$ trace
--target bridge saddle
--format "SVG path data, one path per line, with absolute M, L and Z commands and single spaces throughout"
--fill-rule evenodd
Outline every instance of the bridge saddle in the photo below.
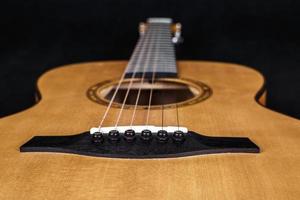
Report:
M 120 133 L 124 133 L 128 130 L 131 130 L 135 132 L 136 133 L 141 133 L 145 130 L 150 131 L 153 133 L 156 133 L 160 131 L 161 130 L 165 131 L 168 133 L 173 133 L 176 131 L 180 131 L 187 134 L 188 130 L 186 127 L 170 126 L 163 126 L 165 127 L 150 125 L 142 125 L 140 126 L 126 126 L 108 127 L 104 127 L 98 128 L 94 127 L 90 129 L 90 134 L 100 133 L 104 134 L 108 134 L 111 130 L 117 131 Z

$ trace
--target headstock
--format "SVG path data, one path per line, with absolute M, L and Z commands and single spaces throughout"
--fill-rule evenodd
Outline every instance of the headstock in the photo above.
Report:
M 139 25 L 139 31 L 140 35 L 144 35 L 147 30 L 148 25 L 152 23 L 170 24 L 170 30 L 171 30 L 173 34 L 172 41 L 174 44 L 178 44 L 183 42 L 183 39 L 181 35 L 182 31 L 182 27 L 181 23 L 172 23 L 172 19 L 168 18 L 150 18 L 146 21 L 148 22 L 141 22 Z

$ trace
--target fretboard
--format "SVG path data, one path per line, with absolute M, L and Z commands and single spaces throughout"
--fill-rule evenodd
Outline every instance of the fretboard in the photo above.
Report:
M 165 18 L 151 18 L 147 20 L 147 25 L 145 33 L 141 34 L 130 60 L 126 69 L 126 78 L 130 78 L 132 77 L 136 78 L 144 76 L 145 78 L 158 77 L 177 77 L 177 70 L 174 46 L 172 42 L 171 23 L 172 23 L 171 19 Z

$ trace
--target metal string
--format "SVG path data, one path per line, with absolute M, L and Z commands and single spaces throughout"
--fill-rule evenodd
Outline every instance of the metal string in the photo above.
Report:
M 178 107 L 177 103 L 175 104 L 176 106 L 176 117 L 178 132 L 179 130 L 179 126 L 180 128 L 179 124 L 179 120 Z
M 115 124 L 115 128 L 117 127 L 123 112 L 126 101 L 135 78 L 138 67 L 141 62 L 142 57 L 142 53 L 141 52 L 138 56 L 137 61 L 134 67 L 134 70 L 131 76 L 129 85 L 127 89 L 126 94 L 122 103 L 122 106 L 120 110 Z M 124 80 L 126 73 L 127 70 L 125 70 L 117 86 L 106 110 L 104 114 L 100 123 L 99 128 L 100 129 L 110 109 L 118 91 L 119 91 L 120 87 Z M 155 47 L 154 66 L 152 74 L 151 82 L 152 86 L 155 82 L 156 70 L 158 63 L 158 53 L 160 53 L 156 50 L 159 49 L 160 45 L 160 36 L 159 38 L 155 38 L 156 40 Z M 134 54 L 142 48 L 140 47 L 143 47 L 141 51 L 142 52 L 146 51 L 144 50 L 143 44 L 148 42 L 149 38 L 150 37 L 146 37 L 145 38 L 146 34 L 144 34 L 141 39 L 134 51 L 132 57 L 137 55 Z M 152 104 L 153 92 L 153 87 L 150 87 L 150 91 L 149 98 L 147 113 L 146 122 L 146 126 L 148 126 L 149 122 L 149 118 Z M 130 126 L 132 126 L 134 120 L 138 102 L 140 97 L 141 90 L 140 86 L 138 93 L 133 114 L 131 120 Z M 179 129 L 179 123 L 178 108 L 176 103 L 176 116 L 178 131 Z M 164 122 L 164 106 L 162 103 L 162 128 L 163 130 Z M 141 86 L 142 86 L 145 76 L 145 71 L 146 63 L 144 66 L 143 73 L 141 81 Z M 130 59 L 129 64 L 128 62 L 127 68 L 132 65 L 134 59 Z M 147 56 L 147 62 L 148 64 L 149 53 L 148 51 Z M 156 30 L 156 31 L 160 32 L 160 29 Z M 159 34 L 156 35 L 159 36 Z
M 163 131 L 164 123 L 164 105 L 161 105 L 162 109 L 161 110 L 161 125 Z
M 152 102 L 153 93 L 153 89 L 151 86 L 150 91 L 148 106 L 147 113 L 146 124 L 144 125 L 148 126 L 149 122 L 150 115 Z M 157 61 L 158 61 L 157 55 L 158 57 L 158 52 L 156 49 L 155 62 L 154 67 L 155 67 L 152 74 L 152 79 L 151 84 L 153 85 L 155 81 L 156 72 L 156 68 L 158 63 Z M 162 109 L 161 112 L 162 117 L 161 121 L 162 129 L 163 131 L 164 121 L 164 106 L 162 103 L 161 108 Z M 176 105 L 176 121 L 178 129 L 179 131 L 179 113 L 177 103 Z M 160 46 L 160 42 L 156 42 L 159 44 L 156 46 L 158 50 Z M 166 63 L 164 62 L 163 61 L 164 68 Z
M 155 46 L 155 51 L 154 62 L 153 66 L 154 66 L 152 74 L 151 82 L 152 86 L 153 86 L 155 79 L 157 66 L 158 62 L 157 63 L 158 59 L 158 50 L 160 46 L 160 38 L 158 38 L 156 43 Z M 149 124 L 149 119 L 151 107 L 153 94 L 153 87 L 150 87 L 150 91 L 148 104 L 147 111 L 146 124 L 144 125 L 148 126 Z
M 130 79 L 129 85 L 126 92 L 124 99 L 122 103 L 122 105 L 118 115 L 117 119 L 115 123 L 115 129 L 116 129 L 118 125 L 124 109 L 125 104 L 129 94 L 131 88 L 133 83 L 133 81 L 136 75 L 137 69 L 139 67 L 135 67 L 135 69 L 133 73 L 133 75 Z M 139 54 L 138 61 L 137 60 L 136 66 L 139 66 L 141 62 L 142 56 L 140 56 L 144 53 L 145 49 L 146 48 L 142 48 L 141 52 L 143 52 Z M 146 40 L 145 38 L 146 45 L 149 40 L 149 38 L 147 35 Z M 145 35 L 146 36 L 147 32 L 148 33 L 147 31 Z
M 131 126 L 132 126 L 135 118 L 137 107 L 140 97 L 140 93 L 141 93 L 142 86 L 144 82 L 146 71 L 146 66 L 150 65 L 149 64 L 149 58 L 152 51 L 151 51 L 153 48 L 153 43 L 154 42 L 150 43 L 150 46 L 147 53 L 146 57 L 145 61 L 146 60 L 144 64 L 142 77 L 140 83 L 140 85 L 137 96 L 135 103 L 134 109 L 131 120 L 130 125 Z M 153 35 L 151 35 L 151 39 L 156 39 L 157 37 L 157 33 L 155 36 L 155 33 L 153 37 Z
M 100 130 L 108 114 L 111 107 L 118 92 L 122 83 L 123 83 L 126 73 L 127 69 L 126 71 L 125 69 L 121 77 L 110 101 L 109 104 L 106 109 L 104 114 L 103 115 L 100 123 L 98 127 L 99 129 Z M 136 53 L 140 50 L 143 45 L 145 39 L 145 35 L 141 35 L 141 40 L 137 45 L 133 52 L 132 57 L 134 57 Z M 134 61 L 134 59 L 130 59 L 129 63 L 127 64 L 126 69 L 130 67 Z M 132 73 L 131 78 L 132 79 L 135 75 L 136 70 L 137 66 L 136 64 L 134 67 L 134 73 Z

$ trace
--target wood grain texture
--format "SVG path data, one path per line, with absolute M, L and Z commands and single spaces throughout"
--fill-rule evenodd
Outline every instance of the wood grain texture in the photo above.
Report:
M 230 154 L 198 156 L 170 159 L 136 160 L 97 158 L 65 154 L 43 153 L 20 153 L 18 147 L 35 135 L 69 135 L 85 131 L 93 126 L 97 126 L 106 107 L 90 101 L 86 96 L 86 90 L 92 85 L 104 80 L 119 78 L 126 64 L 125 60 L 116 62 L 99 62 L 71 65 L 51 70 L 39 79 L 38 86 L 42 95 L 42 100 L 32 108 L 11 116 L 0 119 L 0 199 L 29 199 L 33 200 L 48 199 L 91 199 L 128 199 L 132 200 L 147 199 L 165 199 L 169 200 L 178 199 L 226 199 L 230 200 L 251 199 L 300 199 L 300 121 L 262 107 L 254 100 L 254 96 L 263 84 L 263 77 L 252 69 L 237 65 L 222 63 L 182 61 L 178 63 L 180 76 L 184 78 L 199 80 L 209 85 L 213 90 L 213 95 L 205 101 L 194 105 L 179 108 L 180 123 L 194 131 L 213 136 L 241 136 L 248 137 L 261 147 L 262 152 L 258 154 Z M 113 124 L 118 109 L 113 107 L 105 124 Z M 167 109 L 166 114 L 167 123 L 174 124 L 173 109 Z M 152 112 L 151 117 L 151 123 L 160 123 L 160 114 Z M 136 117 L 142 122 L 144 118 L 144 110 L 139 110 Z M 125 117 L 120 122 L 126 124 L 129 119 Z M 125 115 L 133 112 L 126 110 Z

